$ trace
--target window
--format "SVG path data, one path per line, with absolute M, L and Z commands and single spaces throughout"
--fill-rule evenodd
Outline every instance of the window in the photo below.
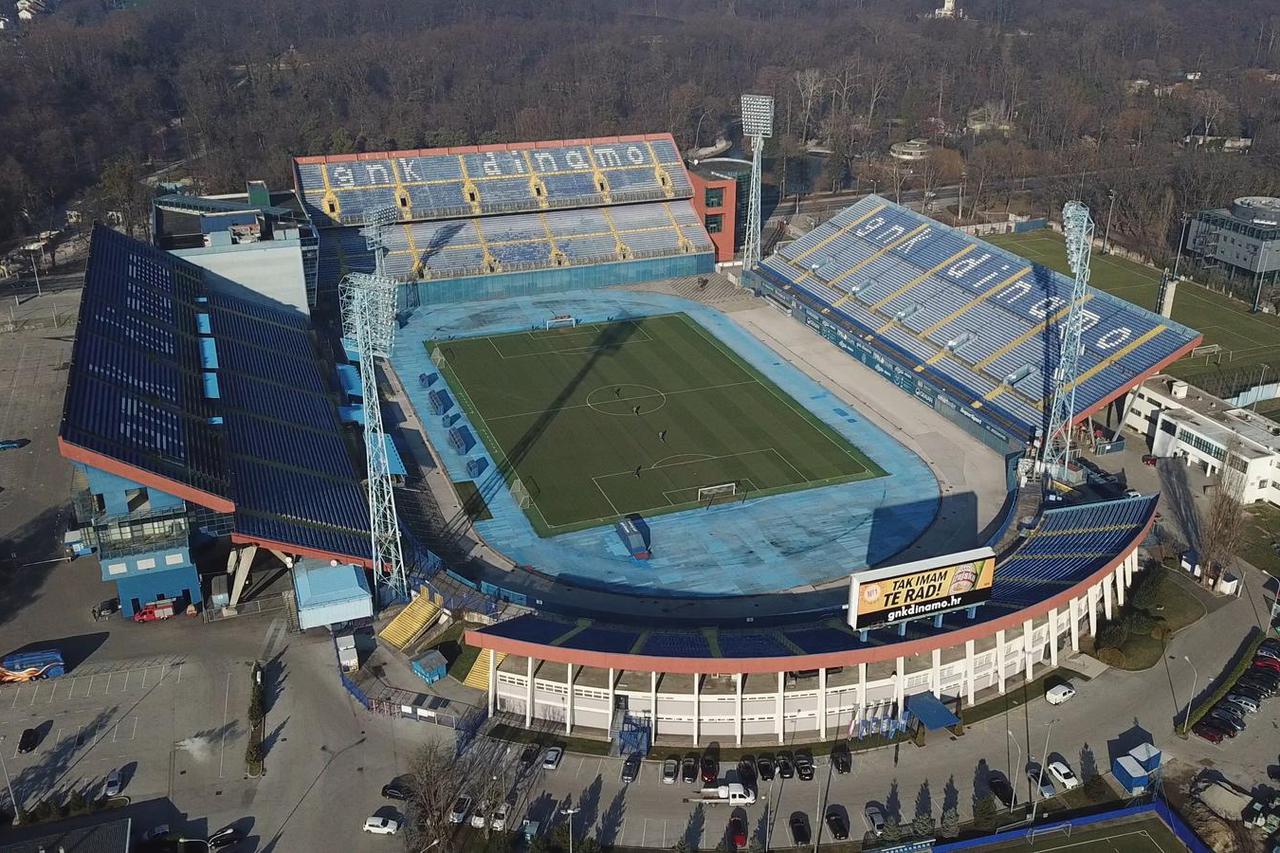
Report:
M 707 215 L 705 222 L 708 233 L 713 234 L 722 232 L 723 228 L 723 216 L 720 214 Z
M 705 190 L 704 199 L 705 207 L 710 208 L 717 208 L 722 207 L 724 202 L 723 197 L 724 189 L 718 188 L 709 188 Z

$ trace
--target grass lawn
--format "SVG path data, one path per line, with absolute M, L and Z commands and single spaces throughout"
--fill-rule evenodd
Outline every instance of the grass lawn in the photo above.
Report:
M 1280 541 L 1280 509 L 1266 504 L 1255 504 L 1245 508 L 1246 518 L 1242 546 L 1238 555 L 1256 567 L 1280 578 L 1280 556 L 1271 544 Z
M 427 344 L 429 351 L 441 350 L 441 372 L 510 481 L 517 476 L 530 498 L 526 510 L 538 534 L 545 536 L 603 524 L 631 514 L 648 516 L 706 505 L 699 488 L 731 483 L 739 499 L 880 476 L 884 473 L 862 453 L 685 315 L 674 314 L 643 319 Z
M 991 851 L 1016 850 L 1037 852 L 1102 850 L 1108 853 L 1184 853 L 1188 849 L 1164 822 L 1154 815 L 1145 815 L 1140 818 L 1087 827 L 1067 833 L 1058 831 L 1038 834 L 1033 842 L 1029 842 L 1025 834 L 1021 839 L 968 848 L 975 851 Z
M 962 722 L 966 727 L 985 719 L 1011 711 L 1027 702 L 1043 698 L 1047 688 L 1064 681 L 1072 681 L 1077 686 L 1087 680 L 1083 675 L 1065 667 L 1058 667 L 1047 672 L 1024 686 L 1012 687 L 1003 694 L 962 709 Z
M 1120 657 L 1114 655 L 1114 649 L 1093 649 L 1090 653 L 1117 669 L 1136 671 L 1148 669 L 1160 661 L 1168 636 L 1193 623 L 1206 614 L 1205 606 L 1189 586 L 1191 582 L 1171 569 L 1162 566 L 1146 570 L 1153 576 L 1135 575 L 1135 583 L 1128 593 L 1130 597 L 1142 582 L 1154 584 L 1152 601 L 1145 608 L 1136 608 L 1131 597 L 1126 599 L 1126 605 L 1116 623 L 1123 625 L 1125 615 L 1139 609 L 1158 623 L 1159 630 L 1166 632 L 1163 639 L 1150 631 L 1137 632 L 1127 631 L 1119 647 Z
M 1232 353 L 1183 359 L 1169 368 L 1170 373 L 1190 381 L 1224 372 L 1234 372 L 1264 363 L 1273 364 L 1280 359 L 1280 317 L 1267 314 L 1252 314 L 1244 304 L 1188 282 L 1181 282 L 1174 300 L 1173 319 L 1202 332 L 1205 344 L 1217 344 Z M 1158 270 L 1117 257 L 1100 255 L 1095 249 L 1091 262 L 1091 285 L 1154 311 L 1161 274 Z M 1049 229 L 1021 234 L 988 236 L 984 239 L 1036 262 L 1070 275 L 1062 237 Z
M 436 638 L 427 650 L 434 649 L 440 651 L 448 665 L 448 675 L 460 681 L 465 679 L 479 654 L 480 649 L 465 645 L 462 641 L 463 632 L 477 625 L 460 622 L 455 622 Z

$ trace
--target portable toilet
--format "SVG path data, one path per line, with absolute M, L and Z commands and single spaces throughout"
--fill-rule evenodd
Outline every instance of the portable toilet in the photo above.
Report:
M 428 684 L 433 684 L 441 679 L 446 675 L 448 667 L 447 662 L 440 651 L 432 649 L 411 662 L 412 671 Z
M 1151 743 L 1144 743 L 1131 750 L 1129 754 L 1148 774 L 1153 773 L 1160 768 L 1162 760 L 1162 752 Z
M 1113 761 L 1112 770 L 1116 779 L 1130 796 L 1142 793 L 1146 789 L 1149 779 L 1148 775 L 1138 761 L 1130 755 L 1126 754 L 1118 757 Z

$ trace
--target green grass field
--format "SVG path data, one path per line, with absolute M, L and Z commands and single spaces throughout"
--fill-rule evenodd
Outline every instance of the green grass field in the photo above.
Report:
M 509 481 L 517 475 L 532 499 L 526 509 L 538 534 L 546 536 L 606 523 L 631 514 L 647 516 L 700 506 L 699 488 L 734 483 L 737 497 L 760 496 L 884 475 L 871 460 L 685 315 L 667 315 L 638 320 L 443 342 L 441 370 Z
M 1152 814 L 1141 817 L 1072 831 L 1069 835 L 1058 831 L 1037 834 L 1033 842 L 1027 839 L 971 848 L 982 853 L 1007 850 L 1032 851 L 1036 853 L 1089 853 L 1096 850 L 1105 853 L 1186 853 L 1188 848 L 1179 840 L 1162 820 Z
M 1190 381 L 1225 371 L 1241 371 L 1252 367 L 1261 373 L 1261 363 L 1274 364 L 1280 360 L 1280 317 L 1267 314 L 1252 314 L 1244 304 L 1184 281 L 1179 285 L 1174 302 L 1173 319 L 1201 332 L 1206 344 L 1219 344 L 1228 354 L 1184 358 L 1169 369 L 1170 373 Z M 1091 285 L 1150 310 L 1155 310 L 1160 274 L 1158 270 L 1114 256 L 1102 256 L 1095 250 L 1091 262 Z M 983 239 L 1036 262 L 1070 275 L 1061 236 L 1047 229 L 1023 234 L 993 235 Z

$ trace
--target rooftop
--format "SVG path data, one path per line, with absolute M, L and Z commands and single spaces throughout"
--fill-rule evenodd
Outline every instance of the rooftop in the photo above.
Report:
M 59 830 L 54 827 L 46 827 L 47 833 L 26 841 L 0 845 L 0 853 L 47 853 L 64 850 L 68 853 L 126 853 L 129 849 L 132 818 L 121 818 L 91 825 Z
M 1143 388 L 1173 399 L 1184 410 L 1167 412 L 1166 416 L 1194 427 L 1198 432 L 1225 447 L 1229 447 L 1237 436 L 1244 441 L 1237 453 L 1253 458 L 1280 454 L 1280 423 L 1244 408 L 1234 407 L 1229 403 L 1195 386 L 1186 385 L 1186 396 L 1182 398 L 1173 397 L 1173 386 L 1183 381 L 1167 374 L 1156 374 L 1143 383 Z

